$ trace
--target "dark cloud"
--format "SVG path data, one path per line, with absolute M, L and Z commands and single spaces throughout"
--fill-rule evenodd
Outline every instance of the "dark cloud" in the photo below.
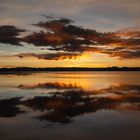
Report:
M 104 51 L 103 53 L 109 54 L 111 57 L 117 57 L 123 59 L 125 58 L 130 59 L 140 58 L 140 50 L 136 51 L 134 51 L 128 50 L 130 51 L 126 50 L 127 51 L 123 50 L 125 51 Z
M 120 32 L 116 32 L 112 33 L 110 32 L 104 33 L 98 32 L 95 30 L 89 29 L 85 29 L 85 28 L 73 25 L 71 20 L 67 19 L 60 19 L 54 20 L 56 19 L 52 19 L 45 22 L 40 22 L 33 25 L 40 27 L 44 29 L 44 31 L 37 33 L 36 32 L 30 35 L 25 37 L 24 40 L 29 43 L 31 43 L 37 46 L 46 46 L 47 49 L 50 50 L 58 51 L 75 52 L 83 53 L 85 51 L 89 51 L 103 53 L 109 54 L 111 57 L 130 58 L 138 58 L 140 57 L 139 52 L 135 52 L 139 50 L 140 41 L 139 36 L 139 32 L 125 32 L 125 35 Z M 103 45 L 105 45 L 111 48 L 108 49 L 107 47 L 105 48 L 101 46 Z M 128 37 L 124 39 L 124 35 Z M 101 47 L 97 47 L 97 45 L 99 46 Z
M 34 57 L 39 59 L 52 60 L 56 60 L 71 59 L 75 59 L 81 55 L 80 53 L 62 53 L 58 52 L 60 53 L 56 53 L 42 54 L 28 53 L 23 53 L 15 55 L 18 56 L 19 58 Z
M 63 18 L 62 19 L 56 20 L 50 20 L 46 22 L 40 22 L 37 24 L 33 24 L 36 26 L 38 26 L 46 30 L 38 33 L 36 32 L 30 35 L 25 37 L 24 40 L 26 42 L 31 43 L 37 46 L 46 46 L 48 50 L 49 49 L 52 50 L 57 50 L 55 51 L 61 50 L 69 52 L 81 52 L 85 51 L 85 47 L 82 46 L 84 46 L 88 47 L 90 45 L 96 44 L 95 43 L 87 37 L 90 35 L 92 36 L 95 35 L 97 36 L 98 33 L 94 30 L 85 29 L 83 28 L 72 25 L 69 23 L 72 23 L 72 20 L 71 20 Z
M 22 38 L 17 37 L 21 32 L 25 32 L 25 30 L 17 29 L 16 27 L 12 26 L 1 26 L 0 29 L 0 42 L 4 43 L 8 43 L 16 45 L 20 45 L 20 41 L 21 41 L 32 44 L 43 49 L 54 51 L 56 53 L 46 54 L 32 54 L 34 53 L 21 54 L 17 55 L 21 58 L 24 57 L 29 57 L 31 56 L 36 57 L 40 59 L 53 60 L 70 59 L 75 58 L 81 55 L 84 51 L 93 52 L 104 53 L 110 55 L 111 57 L 128 58 L 140 58 L 140 32 L 131 30 L 131 31 L 128 30 L 124 31 L 110 32 L 102 33 L 92 29 L 86 29 L 86 28 L 74 25 L 72 20 L 65 18 L 56 19 L 52 17 L 51 18 L 47 16 L 43 15 L 47 18 L 47 21 L 41 21 L 36 24 L 32 24 L 35 26 L 40 27 L 40 31 L 38 32 L 34 32 Z M 64 51 L 61 54 L 60 51 Z M 102 46 L 107 46 L 105 47 Z
M 63 83 L 55 82 L 57 83 L 51 82 L 49 83 L 40 83 L 33 85 L 20 85 L 16 88 L 23 89 L 34 89 L 38 88 L 43 89 L 60 89 L 64 90 L 69 89 L 69 90 L 74 89 L 79 89 L 79 90 L 82 88 L 76 85 L 69 84 L 65 83 L 61 82 Z
M 65 27 L 62 25 L 68 25 L 74 22 L 73 20 L 65 18 L 55 19 L 52 17 L 46 15 L 42 15 L 44 16 L 48 19 L 51 19 L 45 22 L 41 21 L 39 23 L 35 24 L 33 24 L 33 25 L 41 27 L 48 29 L 48 28 L 53 29 L 56 25 L 56 27 L 60 26 L 63 27 L 61 26 Z
M 20 43 L 21 39 L 16 36 L 19 36 L 21 32 L 25 32 L 25 30 L 16 28 L 15 26 L 6 25 L 4 26 L 0 26 L 0 42 L 3 43 L 7 43 L 13 45 L 22 45 Z

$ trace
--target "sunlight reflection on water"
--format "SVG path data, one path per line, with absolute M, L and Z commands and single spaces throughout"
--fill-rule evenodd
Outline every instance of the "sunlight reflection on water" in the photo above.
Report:
M 30 73 L 22 75 L 11 74 L 5 75 L 0 74 L 0 139 L 4 140 L 33 139 L 58 139 L 58 137 L 62 139 L 85 139 L 98 140 L 102 139 L 109 140 L 115 139 L 140 140 L 140 133 L 139 135 L 140 126 L 140 72 L 50 72 L 46 73 L 40 72 L 42 73 Z

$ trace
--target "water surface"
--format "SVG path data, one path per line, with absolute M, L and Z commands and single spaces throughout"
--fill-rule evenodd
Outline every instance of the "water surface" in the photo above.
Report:
M 55 140 L 59 139 L 66 140 L 78 140 L 76 139 L 85 140 L 102 140 L 100 139 L 109 140 L 140 140 L 140 72 L 39 72 L 41 73 L 9 74 L 0 75 L 0 140 L 26 140 L 30 139 L 37 140 Z

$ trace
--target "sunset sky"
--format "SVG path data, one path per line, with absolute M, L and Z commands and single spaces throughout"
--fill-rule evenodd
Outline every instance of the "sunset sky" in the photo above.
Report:
M 68 0 L 0 0 L 0 67 L 17 67 L 21 66 L 32 67 L 106 67 L 115 66 L 140 67 L 140 0 L 72 0 L 66 1 Z

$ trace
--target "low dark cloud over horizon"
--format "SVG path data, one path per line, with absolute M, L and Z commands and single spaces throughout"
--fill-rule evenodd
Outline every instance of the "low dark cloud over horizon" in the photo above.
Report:
M 22 45 L 21 41 L 22 42 L 25 42 L 31 44 L 32 44 L 36 47 L 40 47 L 40 49 L 49 50 L 56 52 L 52 55 L 48 54 L 43 54 L 23 53 L 16 56 L 23 56 L 19 58 L 21 58 L 29 56 L 37 57 L 38 58 L 50 60 L 50 58 L 55 60 L 59 60 L 59 58 L 64 59 L 68 58 L 69 59 L 73 58 L 80 55 L 74 54 L 77 53 L 81 54 L 84 52 L 93 52 L 104 53 L 109 55 L 112 57 L 116 57 L 125 59 L 126 58 L 139 58 L 140 56 L 140 49 L 139 51 L 140 43 L 140 31 L 132 30 L 131 28 L 131 31 L 127 30 L 126 31 L 110 32 L 102 33 L 92 29 L 86 29 L 82 27 L 74 25 L 72 20 L 65 18 L 61 18 L 59 19 L 48 19 L 45 21 L 41 21 L 32 25 L 35 26 L 40 27 L 41 30 L 37 32 L 32 32 L 31 31 L 29 35 L 26 35 L 27 30 L 23 29 L 18 29 L 17 27 L 13 26 L 0 26 L 0 41 L 1 43 L 5 43 L 13 45 Z M 17 37 L 24 31 L 25 35 L 20 37 Z M 103 46 L 108 46 L 106 47 L 101 47 Z M 59 51 L 63 51 L 63 53 L 61 52 Z

